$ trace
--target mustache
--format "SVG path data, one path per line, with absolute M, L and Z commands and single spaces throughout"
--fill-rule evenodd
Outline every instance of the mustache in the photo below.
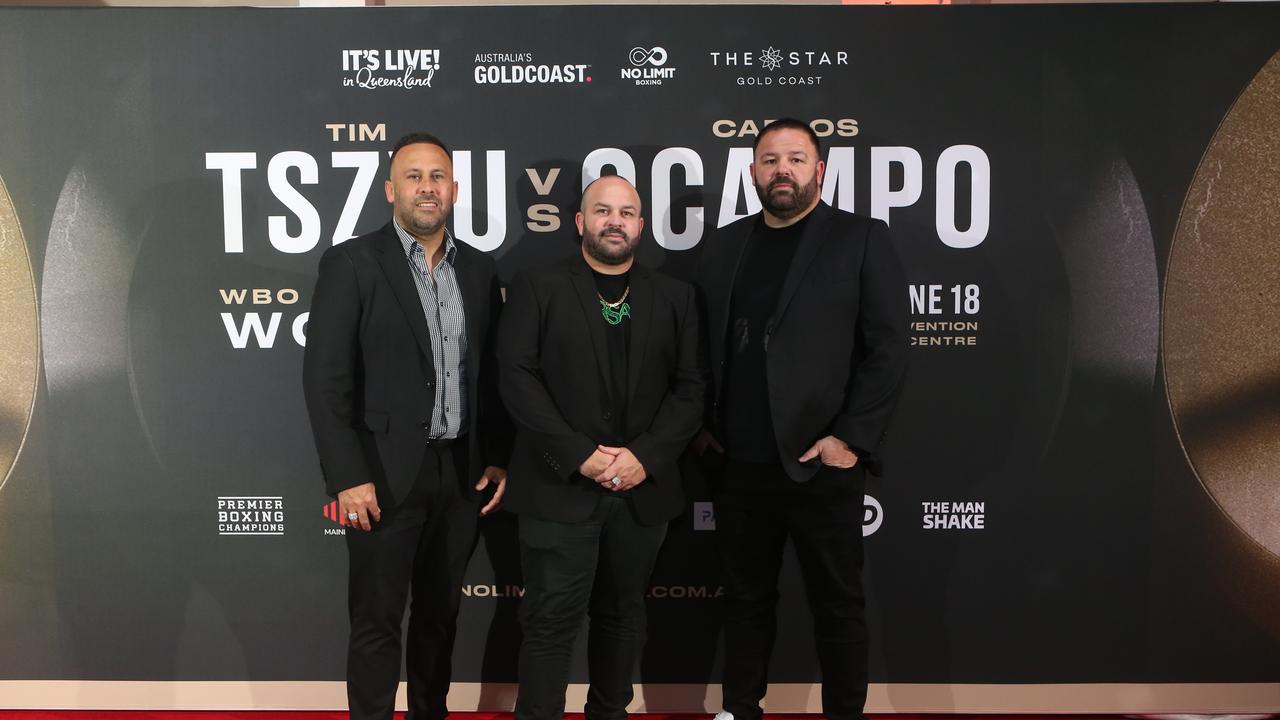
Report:
M 599 233 L 600 237 L 611 235 L 615 235 L 624 239 L 629 239 L 629 235 L 620 227 L 610 227 L 603 230 Z
M 789 178 L 783 177 L 775 177 L 769 184 L 765 190 L 769 192 L 780 186 L 788 186 L 794 191 L 799 191 L 799 186 L 797 182 Z

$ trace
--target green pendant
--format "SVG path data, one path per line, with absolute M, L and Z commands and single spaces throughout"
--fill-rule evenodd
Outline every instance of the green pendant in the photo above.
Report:
M 630 318 L 630 313 L 629 304 L 624 302 L 617 308 L 610 307 L 602 301 L 601 306 L 602 317 L 611 325 L 617 325 L 621 323 L 624 318 Z

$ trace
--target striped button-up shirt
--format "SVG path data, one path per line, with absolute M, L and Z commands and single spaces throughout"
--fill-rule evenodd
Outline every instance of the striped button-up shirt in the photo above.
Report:
M 453 266 L 457 252 L 454 240 L 446 227 L 444 256 L 433 270 L 429 270 L 423 247 L 393 219 L 396 231 L 403 245 L 429 330 L 435 374 L 435 403 L 429 431 L 430 438 L 455 438 L 462 434 L 467 418 L 465 365 L 467 354 L 464 305 Z

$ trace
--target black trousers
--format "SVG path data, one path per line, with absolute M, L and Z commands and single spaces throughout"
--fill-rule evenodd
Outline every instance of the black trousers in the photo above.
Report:
M 572 649 L 585 615 L 589 615 L 588 659 L 590 688 L 584 710 L 587 720 L 616 720 L 627 717 L 626 708 L 632 699 L 632 674 L 645 640 L 645 595 L 653 566 L 668 525 L 640 526 L 625 497 L 605 494 L 590 518 L 582 523 L 569 524 L 540 520 L 523 514 L 519 519 L 519 536 L 525 591 L 519 610 L 524 635 L 519 658 L 519 693 L 515 709 L 516 720 L 559 720 L 563 715 Z
M 466 441 L 444 448 L 428 448 L 412 492 L 400 504 L 388 507 L 389 499 L 378 497 L 383 517 L 368 533 L 348 528 L 346 535 L 350 563 L 348 597 L 351 630 L 347 661 L 347 684 L 350 718 L 391 720 L 400 674 L 402 651 L 402 624 L 407 598 L 412 595 L 406 650 L 409 719 L 438 720 L 445 717 L 460 591 L 466 566 L 476 543 L 480 494 L 473 490 L 466 471 Z
M 766 693 L 768 665 L 775 641 L 779 575 L 785 543 L 791 537 L 799 562 L 814 623 L 815 642 L 822 675 L 822 713 L 832 720 L 862 720 L 867 686 L 867 634 L 861 576 L 863 561 L 862 535 L 864 472 L 860 469 L 832 473 L 826 470 L 820 484 L 811 487 L 788 480 L 780 465 L 729 464 L 727 479 L 714 494 L 717 542 L 725 567 L 725 658 L 722 706 L 738 720 L 761 720 L 760 701 Z

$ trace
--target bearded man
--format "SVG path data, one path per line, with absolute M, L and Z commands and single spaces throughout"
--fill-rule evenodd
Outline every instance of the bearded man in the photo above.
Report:
M 516 427 L 506 507 L 519 515 L 519 539 L 525 591 L 520 607 L 523 638 L 519 656 L 519 693 L 515 709 L 516 720 L 559 720 L 563 715 L 572 647 L 585 615 L 590 617 L 588 642 L 590 687 L 584 713 L 589 720 L 623 719 L 632 696 L 633 671 L 644 641 L 646 587 L 669 521 L 686 510 L 677 459 L 701 424 L 705 386 L 694 288 L 637 264 L 633 257 L 644 225 L 639 195 L 627 179 L 607 175 L 585 188 L 575 223 L 581 236 L 581 255 L 541 270 L 517 275 L 510 286 L 498 336 L 499 389 Z
M 756 138 L 751 172 L 763 212 L 728 225 L 707 241 L 696 282 L 708 332 L 713 380 L 705 428 L 695 443 L 712 471 L 717 541 L 725 567 L 725 655 L 722 720 L 759 720 L 776 628 L 779 571 L 787 538 L 792 539 L 804 579 L 822 675 L 822 713 L 832 720 L 861 720 L 867 685 L 867 635 L 861 579 L 865 473 L 880 474 L 885 431 L 905 375 L 907 352 L 907 283 L 883 222 L 833 209 L 819 200 L 824 168 L 817 134 L 801 120 L 783 119 L 768 124 Z

